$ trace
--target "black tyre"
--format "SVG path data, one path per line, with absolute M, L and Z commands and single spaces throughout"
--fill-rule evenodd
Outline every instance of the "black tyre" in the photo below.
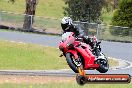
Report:
M 77 65 L 76 65 L 74 60 L 75 60 L 73 55 L 71 53 L 67 53 L 66 56 L 66 60 L 70 68 L 76 73 L 78 73 L 78 70 Z
M 86 78 L 84 76 L 78 75 L 76 77 L 76 82 L 80 85 L 84 85 L 86 82 Z
M 97 59 L 97 64 L 99 64 L 100 65 L 98 69 L 97 70 L 101 73 L 106 73 L 108 71 L 109 67 L 108 60 L 106 59 L 99 59 L 98 61 Z

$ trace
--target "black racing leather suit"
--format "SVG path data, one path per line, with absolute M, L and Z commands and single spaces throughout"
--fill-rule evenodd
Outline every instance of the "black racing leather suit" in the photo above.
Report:
M 62 30 L 65 32 L 63 33 L 68 32 L 74 32 L 75 33 L 75 37 L 79 38 L 83 38 L 83 40 L 87 45 L 88 43 L 91 47 L 92 49 L 94 45 L 93 44 L 92 38 L 90 38 L 87 36 L 86 35 L 84 31 L 79 25 L 76 26 L 72 25 L 71 25 L 66 28 Z

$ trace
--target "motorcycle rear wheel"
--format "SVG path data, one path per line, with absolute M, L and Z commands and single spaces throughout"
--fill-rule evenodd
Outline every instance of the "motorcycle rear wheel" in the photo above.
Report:
M 96 62 L 99 64 L 99 68 L 96 70 L 99 71 L 101 73 L 106 73 L 108 71 L 109 67 L 108 61 L 107 58 L 105 56 L 106 59 L 100 59 Z

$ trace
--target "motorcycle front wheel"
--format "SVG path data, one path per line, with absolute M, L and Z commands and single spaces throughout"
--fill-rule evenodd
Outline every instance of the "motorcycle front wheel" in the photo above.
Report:
M 73 54 L 69 53 L 67 53 L 66 56 L 66 60 L 69 66 L 75 73 L 79 73 L 78 68 L 79 65 L 81 65 L 81 62 L 77 61 L 76 60 Z

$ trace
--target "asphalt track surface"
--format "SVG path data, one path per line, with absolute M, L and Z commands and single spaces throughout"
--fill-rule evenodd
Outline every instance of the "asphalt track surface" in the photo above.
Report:
M 61 37 L 59 36 L 55 36 L 45 35 L 35 34 L 20 32 L 3 31 L 0 31 L 0 40 L 16 41 L 17 42 L 30 43 L 43 45 L 55 47 L 57 48 L 58 46 L 58 44 L 61 39 Z M 121 60 L 132 62 L 132 43 L 126 43 L 114 42 L 102 41 L 102 44 L 101 45 L 103 53 L 104 53 L 108 56 L 110 56 L 116 58 L 123 59 Z M 24 74 L 27 75 L 25 74 L 29 75 L 27 74 L 36 75 L 47 75 L 47 73 L 52 75 L 60 75 L 71 76 L 75 75 L 72 71 L 58 70 L 60 71 L 53 70 L 51 71 L 18 71 L 20 72 L 16 71 L 0 71 L 0 74 L 10 74 L 15 75 L 20 74 L 20 75 Z M 128 74 L 132 75 L 132 65 L 130 64 L 131 65 L 127 68 L 115 69 L 111 69 L 106 73 L 109 74 Z M 98 72 L 97 71 L 93 71 L 89 70 L 91 71 L 87 71 L 87 73 L 98 74 Z

